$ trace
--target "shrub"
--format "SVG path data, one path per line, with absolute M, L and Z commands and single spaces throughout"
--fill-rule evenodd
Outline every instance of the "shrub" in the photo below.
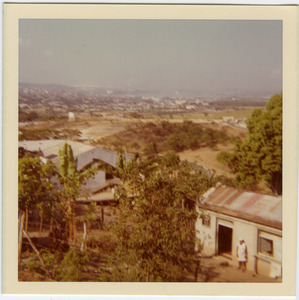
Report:
M 59 267 L 59 271 L 56 277 L 57 281 L 80 281 L 82 278 L 82 273 L 84 266 L 89 260 L 88 256 L 86 252 L 81 252 L 77 249 L 73 247 L 66 253 Z

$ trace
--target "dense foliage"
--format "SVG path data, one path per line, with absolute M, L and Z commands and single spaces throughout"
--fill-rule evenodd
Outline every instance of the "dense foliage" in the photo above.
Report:
M 236 174 L 235 183 L 244 188 L 255 188 L 259 181 L 264 180 L 272 191 L 277 194 L 282 194 L 282 94 L 272 97 L 266 106 L 266 110 L 256 109 L 253 112 L 247 123 L 248 131 L 248 136 L 243 142 L 239 140 L 236 144 L 233 153 L 229 153 L 223 152 L 218 155 L 218 160 L 227 164 Z
M 209 127 L 205 125 L 193 123 L 192 121 L 185 120 L 184 122 L 180 123 L 169 122 L 164 120 L 160 122 L 139 122 L 122 132 L 106 137 L 94 142 L 96 144 L 104 145 L 110 148 L 113 147 L 117 150 L 126 148 L 129 151 L 147 152 L 152 151 L 156 153 L 166 153 L 169 151 L 179 152 L 188 149 L 194 149 L 202 147 L 214 147 L 219 143 L 224 143 L 229 140 L 229 138 L 225 130 L 220 130 Z
M 227 134 L 223 131 L 218 131 L 211 128 L 205 128 L 207 129 L 202 128 L 190 121 L 185 121 L 174 133 L 168 136 L 167 141 L 168 147 L 172 150 L 177 151 L 181 151 L 187 149 L 192 149 L 197 148 L 201 146 L 205 146 L 214 147 L 217 143 L 221 143 L 226 142 L 228 138 Z
M 197 216 L 194 207 L 201 194 L 211 186 L 212 181 L 204 172 L 194 169 L 189 163 L 180 161 L 176 154 L 172 153 L 167 155 L 144 158 L 136 157 L 127 163 L 121 155 L 117 167 L 119 175 L 123 182 L 123 187 L 116 192 L 115 196 L 119 201 L 119 217 L 113 229 L 117 240 L 117 246 L 110 259 L 112 274 L 109 280 L 116 281 L 175 281 L 180 279 L 184 271 L 190 271 L 193 265 L 195 236 L 194 225 Z
M 62 131 L 53 129 L 45 128 L 37 128 L 33 129 L 23 128 L 21 130 L 20 128 L 19 139 L 20 141 L 25 140 L 38 140 L 59 139 L 65 139 L 72 138 L 75 136 L 80 136 L 80 131 L 75 129 L 66 129 Z
M 105 229 L 109 231 L 109 248 L 105 249 L 108 259 L 104 268 L 100 269 L 99 281 L 179 281 L 186 280 L 186 274 L 193 274 L 195 270 L 195 225 L 197 214 L 195 208 L 196 203 L 204 192 L 215 183 L 215 179 L 209 176 L 201 169 L 185 161 L 181 161 L 175 153 L 169 153 L 164 156 L 157 155 L 151 153 L 143 157 L 136 155 L 129 161 L 125 160 L 124 153 L 121 151 L 116 169 L 100 161 L 93 161 L 96 165 L 121 179 L 122 185 L 116 190 L 114 195 L 119 204 L 115 208 L 117 217 L 110 223 L 106 223 Z M 85 180 L 94 174 L 95 169 L 87 166 L 79 171 L 70 146 L 66 143 L 59 152 L 60 162 L 58 170 L 53 164 L 42 164 L 40 159 L 25 155 L 20 158 L 20 167 L 19 171 L 20 189 L 19 197 L 20 209 L 32 208 L 41 210 L 45 216 L 48 210 L 49 215 L 57 225 L 49 235 L 51 243 L 40 250 L 45 266 L 41 269 L 39 261 L 35 258 L 25 262 L 25 268 L 41 274 L 46 270 L 51 275 L 50 279 L 60 281 L 81 281 L 84 267 L 88 262 L 88 257 L 84 251 L 80 253 L 78 245 L 76 249 L 70 246 L 77 244 L 74 240 L 75 220 L 75 202 L 81 194 L 81 188 L 84 184 Z M 58 231 L 62 229 L 68 233 L 68 247 L 64 248 L 56 247 L 62 237 Z M 88 224 L 92 222 L 95 207 L 91 207 L 84 217 Z M 39 189 L 45 193 L 34 193 Z M 69 225 L 68 231 L 62 225 Z
M 25 228 L 27 231 L 29 210 L 33 207 L 37 208 L 41 216 L 47 215 L 52 221 L 58 213 L 57 206 L 57 192 L 51 179 L 55 172 L 55 165 L 50 162 L 43 164 L 38 157 L 32 157 L 29 155 L 24 155 L 19 158 L 18 167 L 18 195 L 19 209 L 25 211 L 26 218 L 25 223 Z

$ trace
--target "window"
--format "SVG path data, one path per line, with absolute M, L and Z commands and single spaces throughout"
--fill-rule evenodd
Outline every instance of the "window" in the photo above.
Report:
M 279 249 L 281 245 L 281 237 L 271 233 L 259 230 L 258 235 L 258 252 L 265 255 L 272 256 L 279 256 L 281 251 Z
M 260 246 L 259 251 L 260 253 L 268 255 L 273 256 L 273 240 L 271 240 L 267 238 L 260 236 L 259 243 Z

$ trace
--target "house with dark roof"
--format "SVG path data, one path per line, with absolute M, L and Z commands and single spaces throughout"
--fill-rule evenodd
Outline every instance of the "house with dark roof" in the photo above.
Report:
M 115 168 L 118 160 L 118 154 L 114 151 L 84 144 L 79 142 L 64 140 L 40 140 L 36 141 L 19 141 L 19 149 L 33 153 L 40 157 L 42 161 L 50 160 L 58 165 L 59 163 L 59 151 L 66 142 L 72 147 L 74 157 L 77 161 L 77 169 L 79 170 L 88 164 L 92 163 L 94 161 L 102 161 Z M 99 202 L 103 203 L 115 200 L 113 195 L 115 187 L 121 184 L 120 180 L 103 170 L 99 170 L 93 178 L 88 179 L 81 191 L 88 196 L 78 199 L 79 202 L 87 203 L 92 202 Z M 127 153 L 125 155 L 125 159 L 129 161 L 131 155 Z
M 196 207 L 199 214 L 196 224 L 196 235 L 197 239 L 196 248 L 202 256 L 209 256 L 220 255 L 227 258 L 231 263 L 237 267 L 238 263 L 236 251 L 239 240 L 244 240 L 247 246 L 248 255 L 247 264 L 247 268 L 257 273 L 275 278 L 282 276 L 282 197 L 268 195 L 245 191 L 219 184 L 206 192 Z

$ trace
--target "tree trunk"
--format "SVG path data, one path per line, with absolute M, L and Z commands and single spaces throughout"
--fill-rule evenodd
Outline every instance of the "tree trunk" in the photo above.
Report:
M 43 213 L 41 213 L 40 220 L 40 234 L 42 232 L 43 228 Z
M 73 204 L 71 200 L 69 202 L 69 237 L 70 241 L 73 241 L 74 239 L 74 227 L 73 210 Z
M 50 196 L 50 232 L 52 232 L 53 228 L 53 206 L 52 199 Z
M 54 231 L 53 230 L 53 216 L 51 216 L 50 223 L 50 232 Z
M 28 205 L 26 205 L 25 214 L 25 230 L 27 233 L 28 229 L 28 218 L 29 210 Z

